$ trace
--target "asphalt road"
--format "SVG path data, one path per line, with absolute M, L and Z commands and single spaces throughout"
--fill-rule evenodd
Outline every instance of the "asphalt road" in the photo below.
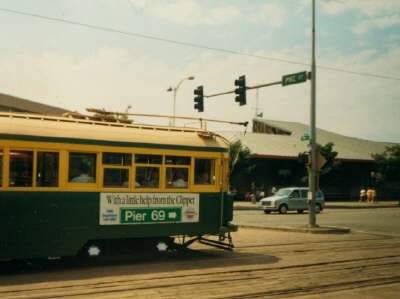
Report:
M 400 207 L 395 207 L 391 208 L 359 209 L 326 209 L 321 213 L 317 215 L 317 225 L 324 226 L 347 227 L 353 231 L 373 233 L 400 237 Z M 266 214 L 261 210 L 236 210 L 234 213 L 234 223 L 238 225 L 261 225 L 273 227 L 284 227 L 288 226 L 297 227 L 307 225 L 309 220 L 307 212 L 300 214 L 293 212 L 283 215 L 276 213 Z
M 338 234 L 316 234 L 243 228 L 233 234 L 235 251 L 226 251 L 196 243 L 192 245 L 192 249 L 181 252 L 172 251 L 161 255 L 150 255 L 146 258 L 136 255 L 98 257 L 91 260 L 82 261 L 70 259 L 64 260 L 54 260 L 41 264 L 33 263 L 17 272 L 5 271 L 0 275 L 0 298 L 80 298 L 115 299 L 119 298 L 184 299 L 190 298 L 205 299 L 292 298 L 316 298 L 321 299 L 350 298 L 398 298 L 400 291 L 400 238 L 360 233 Z M 4 268 L 0 262 L 0 271 Z
M 290 297 L 327 299 L 342 298 L 397 298 L 400 291 L 400 207 L 357 209 L 327 209 L 317 216 L 317 223 L 323 226 L 344 226 L 352 228 L 352 233 L 344 234 L 313 234 L 309 233 L 248 228 L 243 227 L 232 235 L 235 246 L 234 251 L 226 251 L 197 243 L 193 243 L 190 250 L 168 252 L 160 254 L 151 251 L 138 254 L 102 256 L 92 259 L 67 259 L 44 261 L 32 261 L 28 263 L 0 263 L 0 298 L 96 298 L 107 299 L 126 298 L 183 299 L 193 297 L 200 299 L 286 298 Z M 308 214 L 289 213 L 285 215 L 275 214 L 264 214 L 262 210 L 235 210 L 235 224 L 258 226 L 305 226 L 308 222 Z

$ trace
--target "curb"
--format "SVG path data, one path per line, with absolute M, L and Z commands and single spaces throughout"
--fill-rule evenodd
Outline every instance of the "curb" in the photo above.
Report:
M 241 228 L 259 229 L 268 230 L 274 230 L 292 232 L 310 233 L 317 234 L 341 234 L 350 233 L 352 229 L 348 228 L 332 227 L 326 226 L 311 228 L 313 227 L 283 227 L 263 226 L 241 225 L 237 225 Z
M 386 205 L 366 206 L 354 206 L 340 205 L 336 205 L 334 206 L 326 206 L 325 205 L 324 210 L 329 209 L 367 209 L 386 208 L 400 208 L 400 205 Z M 233 210 L 263 210 L 262 207 L 258 206 L 234 206 Z
M 262 208 L 258 206 L 239 206 L 235 207 L 234 205 L 233 210 L 261 210 L 262 212 Z
M 380 205 L 362 206 L 353 206 L 339 205 L 336 205 L 332 206 L 325 206 L 325 209 L 368 209 L 385 208 L 399 208 L 400 206 L 400 205 Z

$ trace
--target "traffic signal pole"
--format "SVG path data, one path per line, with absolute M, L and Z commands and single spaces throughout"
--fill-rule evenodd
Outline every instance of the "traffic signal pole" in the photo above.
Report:
M 245 76 L 240 76 L 234 83 L 237 88 L 229 91 L 206 95 L 202 97 L 208 98 L 235 93 L 237 95 L 235 101 L 242 105 L 246 105 L 246 91 L 248 90 L 277 85 L 288 86 L 294 84 L 306 82 L 309 78 L 311 81 L 310 118 L 310 142 L 309 144 L 311 156 L 311 165 L 307 167 L 309 183 L 308 194 L 307 196 L 309 208 L 309 227 L 316 227 L 316 215 L 315 206 L 317 179 L 317 164 L 316 139 L 316 75 L 315 40 L 315 0 L 312 0 L 312 51 L 311 55 L 312 60 L 311 67 L 311 72 L 305 72 L 307 71 L 282 76 L 282 80 L 253 86 L 246 86 Z
M 315 204 L 316 192 L 317 170 L 316 138 L 316 69 L 315 46 L 315 0 L 312 0 L 312 46 L 311 83 L 310 115 L 310 135 L 311 165 L 311 169 L 309 169 L 309 192 L 308 196 L 309 210 L 309 227 L 317 227 L 316 221 Z

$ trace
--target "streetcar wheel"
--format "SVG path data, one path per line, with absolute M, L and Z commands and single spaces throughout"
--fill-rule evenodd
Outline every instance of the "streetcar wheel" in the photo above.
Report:
M 90 243 L 85 244 L 78 253 L 78 256 L 84 258 L 90 258 L 94 257 L 99 256 L 102 252 L 101 246 L 97 243 L 90 242 Z
M 265 215 L 266 214 L 270 214 L 272 212 L 269 210 L 264 210 Z
M 304 212 L 302 211 L 304 210 L 300 209 L 296 211 L 300 214 Z

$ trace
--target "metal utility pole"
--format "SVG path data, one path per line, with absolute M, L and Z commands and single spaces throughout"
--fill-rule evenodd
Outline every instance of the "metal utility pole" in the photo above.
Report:
M 259 117 L 259 90 L 257 87 L 255 95 L 256 99 L 255 115 L 256 118 Z
M 310 137 L 311 162 L 311 168 L 309 171 L 309 191 L 308 195 L 309 211 L 309 227 L 316 227 L 316 221 L 315 204 L 316 192 L 317 170 L 316 140 L 316 74 L 316 70 L 315 47 L 315 0 L 312 0 L 312 52 L 311 75 L 311 84 L 310 117 Z

